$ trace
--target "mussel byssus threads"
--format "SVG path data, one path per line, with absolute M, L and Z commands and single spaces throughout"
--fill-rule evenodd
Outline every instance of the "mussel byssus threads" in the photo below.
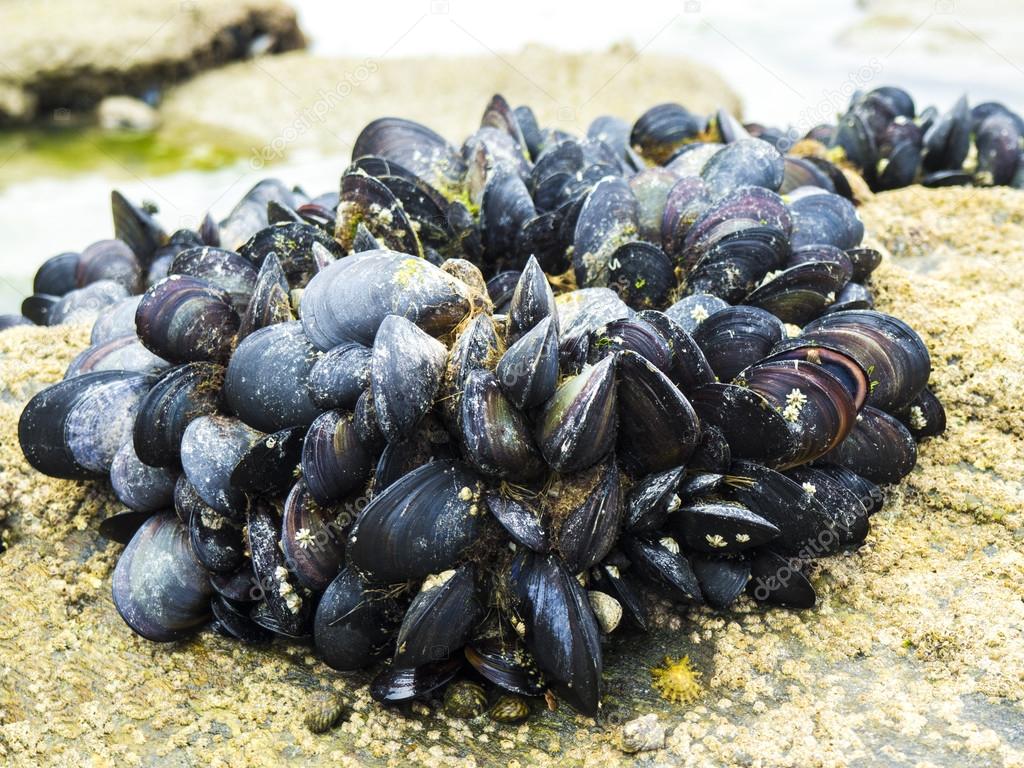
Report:
M 870 281 L 881 254 L 860 245 L 864 234 L 845 174 L 825 156 L 854 165 L 877 190 L 909 183 L 1009 183 L 1019 180 L 1020 118 L 997 104 L 917 114 L 910 96 L 896 88 L 860 93 L 836 125 L 812 129 L 819 153 L 782 154 L 784 134 L 721 113 L 705 118 L 676 105 L 657 105 L 633 124 L 600 117 L 583 138 L 539 126 L 531 110 L 493 97 L 478 130 L 459 148 L 421 124 L 391 117 L 362 130 L 338 191 L 312 198 L 271 178 L 254 186 L 224 221 L 167 234 L 150 212 L 113 193 L 114 239 L 45 262 L 24 311 L 36 323 L 95 317 L 91 343 L 60 381 L 29 400 L 18 435 L 30 465 L 53 476 L 82 479 L 107 476 L 127 511 L 107 518 L 100 530 L 127 545 L 114 573 L 113 600 L 131 629 L 156 642 L 176 639 L 205 627 L 247 643 L 311 638 L 320 659 L 340 671 L 379 665 L 370 693 L 383 704 L 437 697 L 455 716 L 517 721 L 530 713 L 529 697 L 555 695 L 585 715 L 599 712 L 608 634 L 647 630 L 649 596 L 722 611 L 741 598 L 800 609 L 814 606 L 813 560 L 859 547 L 884 499 L 879 484 L 898 482 L 915 465 L 917 441 L 944 431 L 943 405 L 927 388 L 931 361 L 922 339 L 902 321 L 873 309 Z M 686 698 L 700 689 L 685 660 L 669 664 L 658 685 L 687 673 Z M 317 733 L 338 719 L 331 706 L 308 721 Z M 977 142 L 977 168 L 964 171 L 965 136 Z

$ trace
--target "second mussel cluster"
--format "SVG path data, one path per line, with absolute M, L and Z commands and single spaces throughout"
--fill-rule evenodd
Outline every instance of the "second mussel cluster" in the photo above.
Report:
M 89 347 L 72 364 L 65 379 L 34 396 L 21 417 L 18 437 L 31 465 L 52 476 L 84 479 L 108 476 L 126 510 L 101 521 L 103 533 L 127 544 L 113 574 L 113 603 L 134 632 L 155 641 L 177 640 L 206 627 L 245 642 L 312 641 L 320 660 L 341 671 L 381 664 L 370 690 L 380 703 L 447 695 L 452 710 L 473 716 L 500 696 L 494 711 L 511 720 L 528 712 L 528 698 L 550 691 L 582 713 L 599 711 L 607 634 L 649 627 L 653 594 L 677 604 L 724 610 L 740 597 L 798 608 L 814 606 L 813 560 L 860 546 L 884 497 L 878 486 L 899 481 L 916 463 L 916 440 L 944 430 L 943 408 L 928 389 L 930 355 L 918 335 L 900 319 L 873 310 L 869 282 L 880 255 L 861 246 L 863 231 L 842 172 L 822 159 L 813 162 L 818 186 L 794 185 L 785 157 L 723 113 L 706 120 L 676 105 L 657 105 L 631 126 L 612 117 L 597 119 L 584 138 L 539 127 L 528 107 L 512 109 L 499 95 L 488 105 L 480 128 L 459 149 L 423 125 L 396 118 L 377 119 L 361 132 L 338 192 L 312 197 L 268 179 L 253 189 L 225 221 L 167 235 L 150 212 L 114 193 L 115 239 L 60 258 L 72 293 L 100 283 L 117 296 L 99 311 Z M 80 304 L 51 295 L 45 311 L 81 311 Z

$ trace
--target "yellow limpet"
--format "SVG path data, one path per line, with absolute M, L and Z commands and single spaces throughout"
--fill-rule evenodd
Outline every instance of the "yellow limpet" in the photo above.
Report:
M 652 669 L 653 686 L 665 700 L 679 704 L 688 703 L 697 699 L 703 691 L 699 681 L 700 673 L 692 667 L 688 655 L 674 660 L 666 655 L 664 667 L 657 667 Z

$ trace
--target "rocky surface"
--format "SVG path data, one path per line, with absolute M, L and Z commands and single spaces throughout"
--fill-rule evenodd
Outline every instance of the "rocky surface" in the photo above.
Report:
M 160 646 L 132 636 L 110 601 L 110 574 L 120 548 L 97 537 L 96 521 L 118 507 L 104 487 L 51 480 L 31 472 L 18 452 L 15 434 L 19 405 L 39 386 L 55 380 L 86 339 L 84 328 L 16 329 L 0 334 L 0 514 L 7 550 L 0 559 L 0 762 L 11 765 L 406 765 L 610 765 L 635 760 L 639 765 L 860 766 L 1024 766 L 1024 603 L 1020 593 L 1024 578 L 1024 321 L 1019 310 L 1024 293 L 1024 193 L 1008 190 L 908 189 L 872 197 L 860 208 L 873 242 L 887 257 L 873 280 L 880 308 L 903 317 L 922 333 L 933 354 L 933 385 L 949 411 L 948 434 L 922 445 L 919 465 L 890 496 L 860 552 L 820 562 L 813 577 L 821 601 L 812 611 L 766 610 L 743 598 L 734 613 L 659 611 L 654 635 L 613 638 L 608 647 L 607 698 L 599 721 L 539 708 L 528 725 L 449 720 L 438 712 L 381 710 L 368 699 L 365 675 L 334 674 L 301 645 L 248 648 L 206 632 L 188 642 Z M 689 656 L 700 677 L 702 695 L 689 705 L 670 704 L 653 689 L 650 670 L 666 656 Z M 621 751 L 623 723 L 653 712 L 666 733 L 663 747 L 628 757 Z M 354 714 L 326 735 L 313 735 L 303 724 L 305 714 L 327 690 L 342 694 Z
M 44 0 L 9 0 L 0 5 L 0 113 L 0 125 L 53 117 L 55 110 L 91 110 L 104 96 L 115 94 L 141 95 L 152 89 L 159 91 L 202 70 L 258 52 L 285 51 L 305 45 L 294 11 L 282 0 Z

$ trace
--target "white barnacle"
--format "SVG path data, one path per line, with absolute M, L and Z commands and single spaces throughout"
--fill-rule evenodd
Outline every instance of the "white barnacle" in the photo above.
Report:
M 315 542 L 315 538 L 308 528 L 300 528 L 296 534 L 296 541 L 300 548 L 304 550 L 312 546 Z
M 740 543 L 745 543 L 750 541 L 750 537 L 749 534 L 743 533 L 737 533 L 735 536 L 736 541 Z
M 785 419 L 792 422 L 796 422 L 799 418 L 802 410 L 807 401 L 806 395 L 797 388 L 793 388 L 786 396 L 786 406 L 781 413 Z
M 690 315 L 691 319 L 696 323 L 701 323 L 709 317 L 709 311 L 703 306 L 698 305 L 691 308 Z
M 286 567 L 281 566 L 277 566 L 274 573 L 275 579 L 279 581 L 286 581 L 288 577 L 289 573 Z
M 666 549 L 675 554 L 679 554 L 680 550 L 679 544 L 672 538 L 667 536 L 660 539 L 659 543 Z
M 923 430 L 927 425 L 927 420 L 920 406 L 915 405 L 911 407 L 909 417 L 911 427 L 916 430 Z
M 455 570 L 449 569 L 436 574 L 428 575 L 424 580 L 420 591 L 425 592 L 438 587 L 442 586 L 456 574 Z
M 472 490 L 467 486 L 463 486 L 460 490 L 458 495 L 460 500 L 464 501 L 468 501 L 473 498 L 473 494 Z
M 705 540 L 707 541 L 708 545 L 714 548 L 721 548 L 727 546 L 727 542 L 724 537 L 719 534 L 705 534 Z
M 292 614 L 298 614 L 302 605 L 302 600 L 296 593 L 291 593 L 285 596 L 285 602 L 288 609 Z
M 682 501 L 678 494 L 673 494 L 667 506 L 667 511 L 670 513 L 677 511 L 681 507 Z
M 802 490 L 809 495 L 814 495 L 816 492 L 816 486 L 809 482 L 803 482 L 802 485 Z
M 607 572 L 609 576 L 615 579 L 620 579 L 620 572 L 618 567 L 614 565 L 609 565 L 605 567 Z

